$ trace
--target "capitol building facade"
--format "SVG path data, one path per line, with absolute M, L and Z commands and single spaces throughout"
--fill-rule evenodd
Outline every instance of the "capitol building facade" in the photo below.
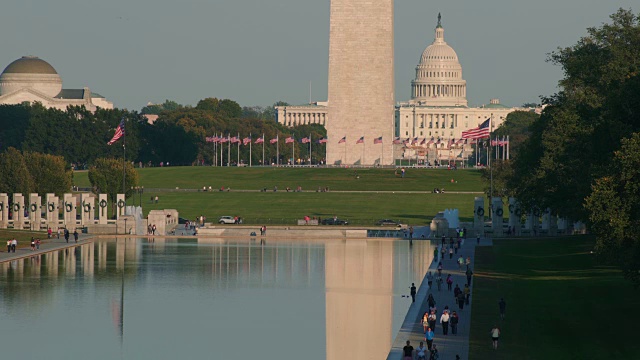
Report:
M 415 71 L 415 77 L 411 84 L 411 100 L 397 103 L 395 110 L 395 130 L 396 143 L 402 140 L 402 144 L 396 144 L 394 151 L 394 158 L 415 158 L 429 161 L 462 160 L 471 153 L 471 144 L 460 139 L 463 131 L 476 127 L 486 120 L 490 118 L 492 131 L 502 124 L 510 112 L 529 109 L 509 107 L 501 104 L 498 99 L 491 99 L 488 104 L 477 107 L 469 107 L 467 99 L 467 86 L 458 57 L 454 49 L 445 42 L 444 31 L 439 18 L 435 31 L 435 39 L 423 52 Z M 319 124 L 326 125 L 329 121 L 326 101 L 298 106 L 276 106 L 276 116 L 279 123 L 289 127 L 306 124 Z M 360 138 L 361 134 L 346 134 L 352 139 Z M 336 142 L 341 139 L 328 139 Z M 382 139 L 386 142 L 395 139 Z
M 97 93 L 93 93 L 87 86 L 81 89 L 62 89 L 62 78 L 49 63 L 37 57 L 31 56 L 25 56 L 10 63 L 0 75 L 0 105 L 10 105 L 39 102 L 45 107 L 66 110 L 68 106 L 83 106 L 90 111 L 94 112 L 99 107 L 105 109 L 113 109 L 113 103 Z

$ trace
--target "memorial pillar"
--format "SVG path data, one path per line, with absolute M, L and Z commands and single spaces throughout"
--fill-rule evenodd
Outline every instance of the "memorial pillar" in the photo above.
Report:
M 25 207 L 24 196 L 20 193 L 15 193 L 14 196 L 12 209 L 14 229 L 24 229 L 24 219 L 25 221 L 24 213 Z
M 92 213 L 94 200 L 92 195 L 88 193 L 82 193 L 80 195 L 80 199 L 81 209 L 80 207 L 81 215 L 81 226 L 85 226 L 92 223 L 93 218 Z
M 492 228 L 494 236 L 503 236 L 503 219 L 504 211 L 501 197 L 492 197 Z
M 98 202 L 98 223 L 101 224 L 107 224 L 108 216 L 108 209 L 107 194 L 99 194 L 98 197 L 99 201 Z
M 541 232 L 547 233 L 548 235 L 550 228 L 550 210 L 548 207 L 542 214 Z
M 5 193 L 0 193 L 0 228 L 6 228 L 8 227 L 9 217 L 9 198 L 7 194 Z
M 557 216 L 553 214 L 550 213 L 549 216 L 549 235 L 554 236 L 558 235 L 557 234 L 558 227 L 557 222 Z
M 64 224 L 67 229 L 72 233 L 76 228 L 76 219 L 77 211 L 76 198 L 74 195 L 66 193 L 68 194 L 64 194 L 64 204 L 63 208 L 64 214 Z
M 120 219 L 120 217 L 125 215 L 125 206 L 126 204 L 125 199 L 125 195 L 123 194 L 117 194 L 116 207 L 116 219 Z
M 567 222 L 565 218 L 558 218 L 557 221 L 557 229 L 559 234 L 565 234 L 567 229 Z
M 32 230 L 39 231 L 40 229 L 42 214 L 41 196 L 36 193 L 31 193 L 30 196 L 29 207 L 29 211 L 30 227 Z
M 484 233 L 484 216 L 485 212 L 484 205 L 484 197 L 475 197 L 474 210 L 474 228 L 477 233 L 482 234 Z
M 520 235 L 521 220 L 522 212 L 519 204 L 515 198 L 511 197 L 509 199 L 509 226 L 511 227 L 513 235 Z
M 47 193 L 46 198 L 46 221 L 48 226 L 53 232 L 57 232 L 59 225 L 59 198 L 53 193 Z

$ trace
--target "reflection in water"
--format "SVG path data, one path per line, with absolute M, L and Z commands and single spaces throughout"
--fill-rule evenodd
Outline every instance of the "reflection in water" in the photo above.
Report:
M 203 356 L 243 360 L 246 356 L 238 356 L 238 349 L 260 348 L 260 359 L 281 359 L 285 351 L 302 354 L 307 359 L 368 359 L 385 358 L 410 303 L 399 295 L 407 294 L 411 281 L 418 286 L 427 269 L 431 253 L 429 243 L 416 241 L 410 250 L 406 242 L 385 240 L 347 240 L 304 242 L 210 239 L 139 239 L 132 238 L 98 242 L 0 264 L 1 320 L 0 337 L 9 343 L 18 343 L 36 331 L 48 334 L 40 340 L 48 346 L 17 349 L 15 355 L 25 358 L 74 358 L 89 350 L 98 358 L 166 358 Z M 70 337 L 79 344 L 68 348 Z

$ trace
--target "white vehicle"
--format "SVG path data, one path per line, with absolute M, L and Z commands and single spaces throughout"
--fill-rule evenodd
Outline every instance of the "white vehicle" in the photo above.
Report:
M 236 220 L 231 216 L 221 216 L 218 221 L 220 225 L 221 224 L 235 224 L 236 222 Z

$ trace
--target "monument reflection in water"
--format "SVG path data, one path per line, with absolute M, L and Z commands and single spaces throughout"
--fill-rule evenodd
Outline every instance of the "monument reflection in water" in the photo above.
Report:
M 384 359 L 411 303 L 407 295 L 411 282 L 419 286 L 431 260 L 432 252 L 429 242 L 417 240 L 411 248 L 406 241 L 376 240 L 280 241 L 201 239 L 146 240 L 133 238 L 90 243 L 78 247 L 0 264 L 0 337 L 3 341 L 3 357 L 62 359 L 81 358 L 104 359 L 166 359 L 199 357 L 233 359 L 278 359 L 302 357 L 306 359 Z

